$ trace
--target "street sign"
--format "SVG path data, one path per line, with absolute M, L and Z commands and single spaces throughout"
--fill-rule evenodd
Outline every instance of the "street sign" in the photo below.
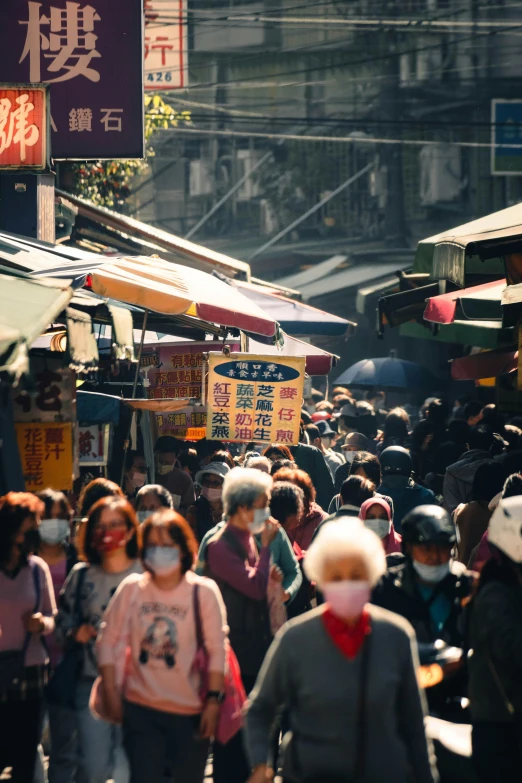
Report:
M 79 449 L 79 462 L 80 466 L 106 466 L 108 462 L 111 432 L 111 423 L 103 423 L 105 424 L 80 425 L 78 429 Z
M 187 0 L 145 0 L 145 90 L 174 90 L 186 88 L 188 84 L 188 71 Z
M 280 443 L 293 446 L 299 442 L 299 437 L 305 363 L 305 357 L 266 356 L 233 352 L 227 356 L 222 353 L 209 353 L 209 362 L 207 420 L 207 439 L 241 442 Z
M 505 100 L 492 100 L 491 120 L 492 124 L 491 133 L 491 174 L 507 176 L 514 175 L 519 176 L 522 172 L 522 100 Z M 518 147 L 509 147 L 513 143 Z
M 44 85 L 0 84 L 0 170 L 18 170 L 22 169 L 43 170 L 47 168 L 49 163 L 49 111 L 48 88 Z
M 10 0 L 2 5 L 0 31 L 0 74 L 4 80 L 15 83 L 46 83 L 50 85 L 51 126 L 51 145 L 53 158 L 84 159 L 138 158 L 144 154 L 143 123 L 143 54 L 142 35 L 143 21 L 142 0 L 38 0 Z
M 73 424 L 69 422 L 60 423 L 19 423 L 15 424 L 18 445 L 27 491 L 36 492 L 49 488 L 57 490 L 72 490 L 75 469 L 73 443 Z

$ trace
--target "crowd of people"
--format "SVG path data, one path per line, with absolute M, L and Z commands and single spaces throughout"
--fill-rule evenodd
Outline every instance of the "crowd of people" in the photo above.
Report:
M 155 446 L 154 485 L 143 452 L 129 452 L 122 487 L 102 477 L 89 482 L 76 500 L 51 489 L 41 493 L 10 492 L 0 499 L 0 773 L 8 767 L 16 783 L 164 783 L 202 783 L 210 768 L 214 783 L 264 783 L 280 773 L 285 783 L 340 783 L 349 780 L 382 783 L 437 782 L 437 761 L 423 722 L 428 711 L 439 718 L 456 694 L 470 701 L 462 719 L 473 725 L 473 763 L 477 781 L 517 781 L 522 774 L 522 418 L 504 416 L 476 399 L 460 399 L 453 406 L 431 397 L 418 409 L 386 408 L 384 394 L 336 388 L 328 400 L 317 390 L 304 402 L 299 444 L 227 444 L 203 440 L 193 444 L 162 435 Z M 462 651 L 451 680 L 431 689 L 420 678 L 419 645 L 444 645 Z

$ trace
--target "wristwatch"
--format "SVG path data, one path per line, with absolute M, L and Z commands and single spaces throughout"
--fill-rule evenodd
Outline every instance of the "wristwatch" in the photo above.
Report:
M 215 699 L 219 705 L 223 703 L 225 696 L 224 691 L 212 690 L 207 691 L 206 700 L 207 701 L 210 699 Z

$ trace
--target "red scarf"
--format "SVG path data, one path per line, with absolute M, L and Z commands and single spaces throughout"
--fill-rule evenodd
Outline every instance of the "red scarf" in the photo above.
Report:
M 335 615 L 330 609 L 326 609 L 322 615 L 323 623 L 328 634 L 340 652 L 351 660 L 355 659 L 362 646 L 366 636 L 371 633 L 371 621 L 370 616 L 367 610 L 364 609 L 358 621 L 355 625 L 349 625 L 344 621 Z

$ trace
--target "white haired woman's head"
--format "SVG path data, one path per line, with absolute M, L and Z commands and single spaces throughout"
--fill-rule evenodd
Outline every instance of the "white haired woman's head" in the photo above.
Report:
M 331 575 L 336 573 L 342 563 L 349 560 L 353 563 L 355 581 L 368 581 L 371 587 L 375 586 L 386 570 L 386 558 L 382 543 L 378 536 L 366 527 L 360 518 L 345 516 L 324 524 L 305 555 L 304 564 L 305 573 L 310 580 L 316 582 L 321 589 L 327 581 L 341 581 L 340 576 L 332 580 Z
M 241 508 L 252 509 L 262 497 L 266 497 L 266 506 L 269 502 L 272 485 L 272 477 L 257 469 L 236 467 L 227 474 L 224 480 L 222 497 L 225 517 L 229 518 L 236 515 Z

